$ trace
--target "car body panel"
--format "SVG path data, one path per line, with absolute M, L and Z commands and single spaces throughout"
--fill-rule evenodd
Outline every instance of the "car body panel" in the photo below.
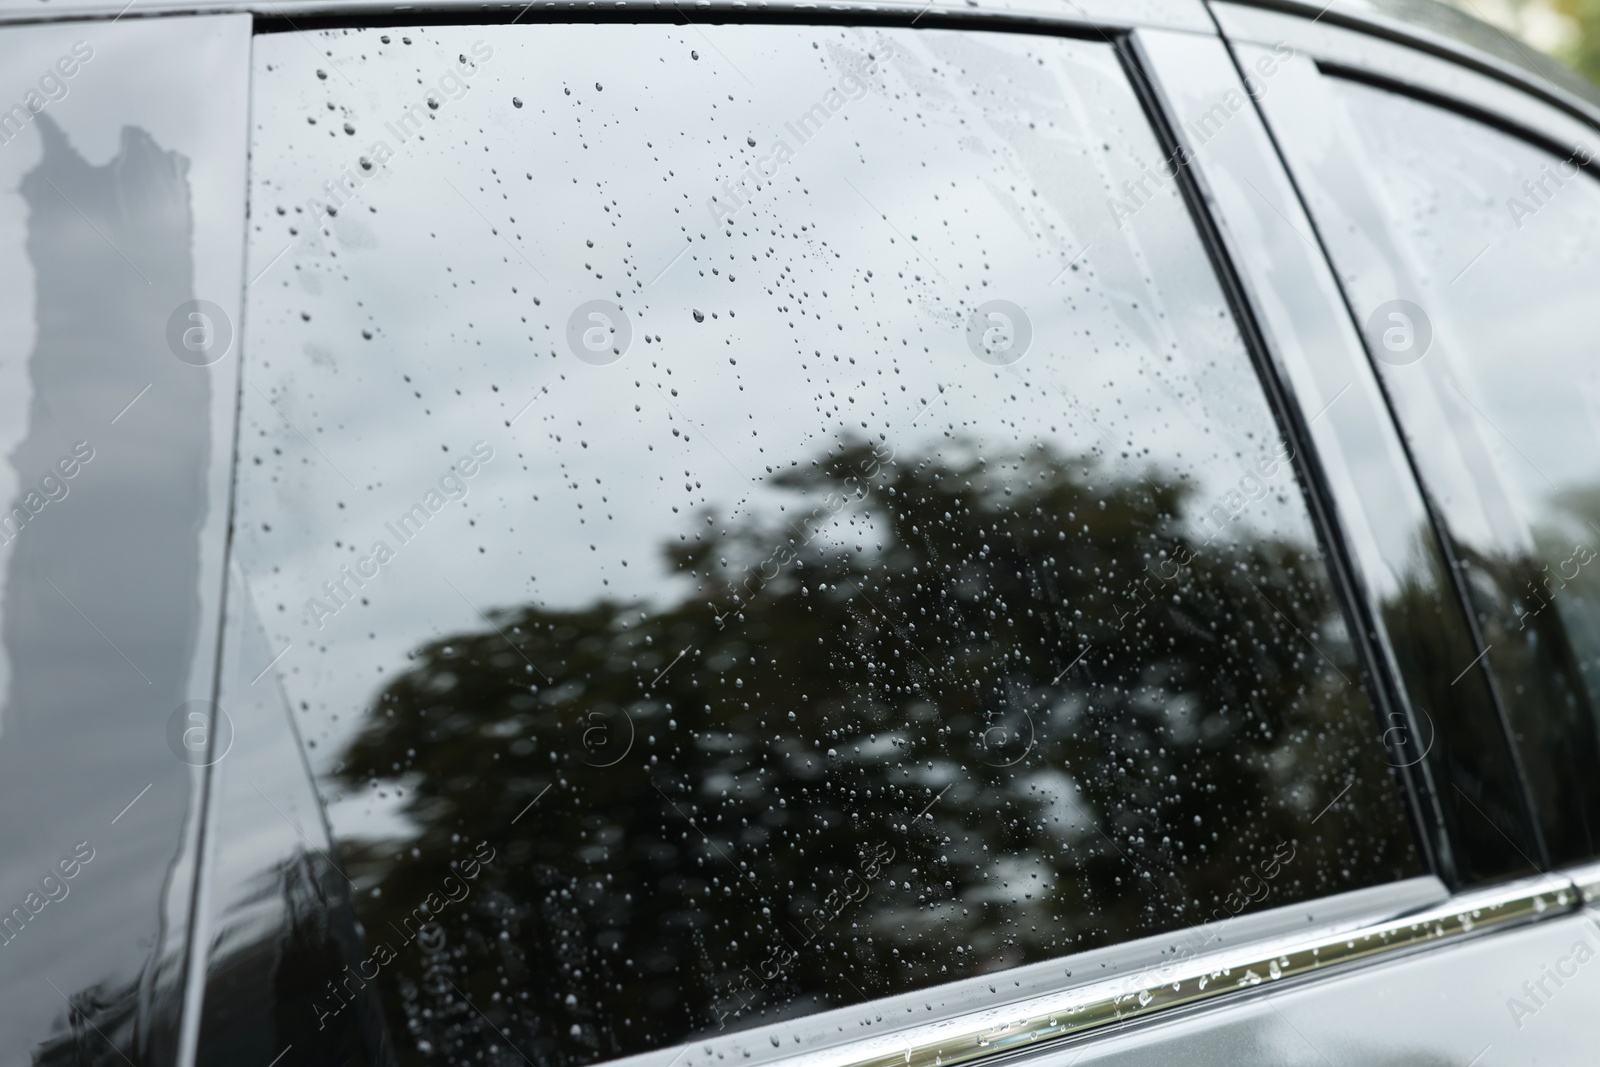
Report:
M 212 733 L 215 645 L 231 474 L 243 236 L 248 18 L 236 15 L 163 23 L 17 28 L 0 33 L 0 98 L 14 103 L 0 157 L 0 257 L 7 280 L 0 306 L 10 327 L 0 350 L 7 512 L 28 517 L 4 530 L 5 704 L 0 710 L 0 806 L 4 819 L 0 899 L 33 915 L 0 949 L 0 1063 L 71 1062 L 120 1054 L 170 1061 L 177 1056 L 204 774 Z M 82 849 L 70 882 L 60 882 L 77 842 Z

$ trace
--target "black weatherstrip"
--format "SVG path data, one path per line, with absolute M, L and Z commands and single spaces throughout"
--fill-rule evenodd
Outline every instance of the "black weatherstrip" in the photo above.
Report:
M 498 26 L 546 24 L 646 24 L 683 26 L 749 24 L 844 27 L 865 26 L 978 31 L 1065 37 L 1095 41 L 1106 39 L 1106 32 L 1093 24 L 1080 24 L 1053 18 L 976 10 L 968 12 L 854 9 L 826 10 L 808 7 L 738 7 L 686 8 L 681 4 L 671 3 L 647 8 L 624 6 L 605 8 L 590 6 L 508 4 L 469 8 L 453 7 L 368 11 L 332 11 L 298 15 L 256 14 L 253 26 L 257 34 L 333 29 L 401 28 L 446 25 Z

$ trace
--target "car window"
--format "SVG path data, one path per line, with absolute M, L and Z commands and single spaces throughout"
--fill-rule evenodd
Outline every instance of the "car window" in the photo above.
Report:
M 1587 171 L 1594 146 L 1576 145 L 1559 154 L 1440 106 L 1361 82 L 1329 77 L 1327 83 L 1343 111 L 1363 181 L 1343 182 L 1317 202 L 1334 258 L 1352 290 L 1354 306 L 1430 496 L 1449 534 L 1538 814 L 1551 861 L 1568 862 L 1600 855 L 1600 789 L 1591 770 L 1600 759 L 1595 714 L 1600 704 L 1600 584 L 1591 565 L 1600 544 L 1600 375 L 1590 352 L 1600 313 L 1593 300 L 1600 270 L 1589 250 L 1600 231 L 1600 186 Z
M 582 1064 L 1062 956 L 1078 950 L 1416 874 L 1420 865 L 1342 610 L 1333 592 L 1295 471 L 1209 260 L 1116 52 L 1105 42 L 1000 34 L 855 28 L 546 25 L 340 31 L 262 36 L 255 50 L 247 359 L 238 473 L 235 556 L 276 658 L 258 667 L 294 707 L 367 936 L 359 974 L 379 985 L 405 1062 L 504 1041 L 540 1062 Z M 308 1013 L 346 1010 L 335 987 L 309 998 Z

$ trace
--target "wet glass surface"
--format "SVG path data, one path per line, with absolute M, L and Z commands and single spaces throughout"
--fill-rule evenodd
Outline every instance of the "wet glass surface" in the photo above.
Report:
M 177 1055 L 200 777 L 189 755 L 208 729 L 230 455 L 235 362 L 201 365 L 192 349 L 171 346 L 171 324 L 198 297 L 237 306 L 243 215 L 244 78 L 218 74 L 246 61 L 248 19 L 194 19 L 181 26 L 132 25 L 7 29 L 0 37 L 0 316 L 8 324 L 0 343 L 0 802 L 0 1064 L 172 1062 Z
M 1595 714 L 1600 687 L 1600 590 L 1587 576 L 1600 542 L 1600 485 L 1593 448 L 1600 436 L 1600 379 L 1591 360 L 1596 317 L 1592 296 L 1600 274 L 1589 252 L 1600 229 L 1600 186 L 1579 169 L 1596 146 L 1576 146 L 1566 159 L 1441 108 L 1363 84 L 1329 78 L 1328 85 L 1343 110 L 1334 126 L 1350 139 L 1341 156 L 1370 176 L 1366 182 L 1334 181 L 1319 187 L 1331 245 L 1433 502 L 1448 529 L 1535 802 L 1551 862 L 1567 863 L 1600 855 L 1600 786 L 1592 772 L 1600 757 Z M 1533 840 L 1520 845 L 1535 856 Z
M 241 576 L 231 575 L 223 671 L 227 682 L 226 727 L 210 754 L 208 875 L 205 885 L 206 980 L 195 1040 L 197 1065 L 223 1067 L 296 1049 L 299 1061 L 317 1067 L 390 1064 L 387 1037 L 374 991 L 364 988 L 358 968 L 365 956 L 351 906 L 352 885 L 331 855 L 333 849 L 291 711 L 258 666 L 274 656 Z M 343 983 L 348 1010 L 319 1015 L 306 1010 L 307 998 Z
M 367 939 L 362 972 L 380 991 L 403 1062 L 592 1062 L 1418 873 L 1411 837 L 1292 465 L 1193 227 L 1115 54 L 1105 44 L 1007 35 L 777 27 L 543 26 L 342 31 L 256 40 L 249 311 L 235 551 L 269 639 L 238 674 L 281 686 L 299 723 Z M 308 1016 L 347 1011 L 335 988 L 307 995 Z
M 1303 190 L 1324 229 L 1333 229 L 1321 213 L 1326 201 L 1361 189 L 1364 177 L 1340 139 L 1337 103 L 1326 99 L 1325 81 L 1311 57 L 1280 47 L 1236 45 L 1237 59 L 1295 169 L 1295 183 L 1282 172 L 1280 150 L 1256 120 L 1238 71 L 1221 62 L 1224 45 L 1186 35 L 1152 34 L 1145 45 L 1196 147 L 1193 158 L 1215 194 L 1234 241 L 1234 259 L 1251 282 L 1255 304 L 1301 416 L 1318 447 L 1316 456 L 1340 523 L 1351 569 L 1371 612 L 1374 642 L 1401 685 L 1383 728 L 1396 765 L 1416 768 L 1407 775 L 1420 800 L 1418 817 L 1435 849 L 1438 877 L 1455 887 L 1496 881 L 1535 870 L 1545 856 L 1515 755 L 1445 550 L 1373 364 L 1338 289 L 1355 271 L 1341 256 L 1337 276 L 1312 234 L 1317 231 L 1300 198 Z

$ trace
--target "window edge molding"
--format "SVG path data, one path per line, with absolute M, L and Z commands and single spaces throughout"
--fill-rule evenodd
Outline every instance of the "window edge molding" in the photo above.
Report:
M 1186 953 L 1175 944 L 1198 926 L 1039 965 L 1073 971 L 1097 964 L 1094 957 L 1121 952 L 1120 974 L 1078 982 L 1055 991 L 800 1052 L 783 1052 L 781 1038 L 794 1033 L 794 1024 L 776 1024 L 709 1041 L 702 1040 L 609 1062 L 630 1067 L 700 1067 L 731 1058 L 794 1067 L 957 1067 L 1039 1049 L 1182 1008 L 1207 1006 L 1251 993 L 1349 972 L 1361 966 L 1505 931 L 1577 911 L 1590 902 L 1600 902 L 1600 862 L 1566 872 L 1519 879 L 1450 896 L 1436 877 L 1426 876 L 1220 922 L 1202 950 Z M 854 1006 L 802 1020 L 805 1029 L 840 1029 L 854 1017 L 858 1027 L 885 1016 L 901 997 Z M 1305 921 L 1309 908 L 1348 909 L 1354 904 L 1362 912 L 1321 918 L 1313 929 L 1289 928 Z M 990 984 L 1004 972 L 977 980 Z M 1245 933 L 1242 943 L 1228 934 Z M 1167 947 L 1151 953 L 1153 942 Z

